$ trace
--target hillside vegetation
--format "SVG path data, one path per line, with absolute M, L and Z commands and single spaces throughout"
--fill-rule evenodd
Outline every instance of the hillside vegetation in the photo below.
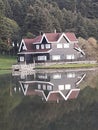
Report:
M 98 4 L 97 0 L 0 0 L 0 53 L 4 54 L 5 51 L 7 54 L 11 54 L 9 53 L 12 49 L 12 43 L 14 42 L 15 44 L 20 41 L 22 37 L 34 37 L 42 32 L 53 32 L 56 28 L 57 32 L 61 32 L 74 31 L 77 36 L 78 37 L 82 37 L 88 39 L 89 37 L 93 37 L 98 40 Z
M 86 59 L 91 60 L 98 60 L 98 44 L 97 40 L 92 37 L 91 37 L 86 40 L 80 37 L 77 39 L 79 40 L 79 44 L 82 50 L 84 50 L 84 51 L 86 55 Z

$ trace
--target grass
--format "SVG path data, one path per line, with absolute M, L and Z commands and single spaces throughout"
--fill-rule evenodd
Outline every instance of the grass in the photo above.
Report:
M 16 63 L 16 57 L 8 56 L 0 56 L 0 74 L 2 74 L 9 73 L 11 69 L 12 65 Z
M 36 66 L 36 69 L 62 69 L 75 68 L 85 68 L 98 67 L 98 64 L 77 64 L 71 63 L 73 64 L 56 64 L 48 66 Z
M 11 70 L 0 70 L 0 75 L 7 74 L 11 73 Z

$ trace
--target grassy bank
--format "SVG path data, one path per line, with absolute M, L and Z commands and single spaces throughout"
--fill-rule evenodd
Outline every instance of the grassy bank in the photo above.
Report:
M 9 73 L 11 69 L 13 63 L 14 65 L 16 62 L 16 57 L 8 56 L 0 56 L 0 74 Z
M 63 69 L 76 68 L 85 68 L 98 67 L 98 64 L 89 64 L 91 63 L 87 64 L 82 64 L 84 63 L 80 64 L 76 64 L 72 63 L 73 64 L 56 64 L 48 66 L 36 66 L 36 69 Z

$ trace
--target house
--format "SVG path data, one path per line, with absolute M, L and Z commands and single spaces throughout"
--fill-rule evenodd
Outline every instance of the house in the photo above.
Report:
M 53 61 L 68 61 L 81 60 L 83 59 L 85 54 L 80 48 L 78 45 L 78 41 L 74 33 L 69 32 L 65 33 L 58 33 L 54 32 L 56 33 L 45 33 L 33 39 L 22 39 L 19 49 L 18 56 L 18 62 L 21 63 L 27 63 L 27 64 L 31 63 L 35 63 Z
M 40 97 L 41 97 L 42 100 L 47 101 L 61 101 L 65 100 L 65 101 L 69 99 L 73 99 L 77 98 L 78 95 L 80 91 L 79 85 L 85 77 L 86 75 L 84 71 L 83 72 L 69 71 L 66 72 L 62 71 L 58 71 L 60 72 L 54 71 L 56 72 L 36 72 L 30 76 L 29 74 L 25 79 L 22 79 L 20 81 L 18 77 L 19 83 L 21 85 L 17 85 L 20 87 L 18 88 L 14 88 L 15 94 L 17 89 L 17 91 L 20 91 L 21 89 L 21 93 L 25 96 L 27 95 L 32 96 L 30 95 L 34 96 L 36 95 Z

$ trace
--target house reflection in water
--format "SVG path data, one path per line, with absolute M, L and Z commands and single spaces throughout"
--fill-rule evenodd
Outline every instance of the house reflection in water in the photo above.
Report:
M 55 101 L 59 102 L 61 100 L 65 100 L 77 98 L 78 95 L 80 90 L 79 85 L 82 80 L 83 80 L 86 75 L 85 72 L 74 71 L 62 72 L 64 71 L 60 72 L 56 72 L 57 71 L 53 72 L 36 72 L 31 75 L 32 76 L 28 75 L 26 76 L 25 80 L 22 80 L 22 78 L 19 82 L 21 87 L 19 88 L 21 89 L 23 94 L 26 95 L 36 95 L 40 96 L 42 100 L 49 101 Z M 15 88 L 14 89 L 16 92 Z

